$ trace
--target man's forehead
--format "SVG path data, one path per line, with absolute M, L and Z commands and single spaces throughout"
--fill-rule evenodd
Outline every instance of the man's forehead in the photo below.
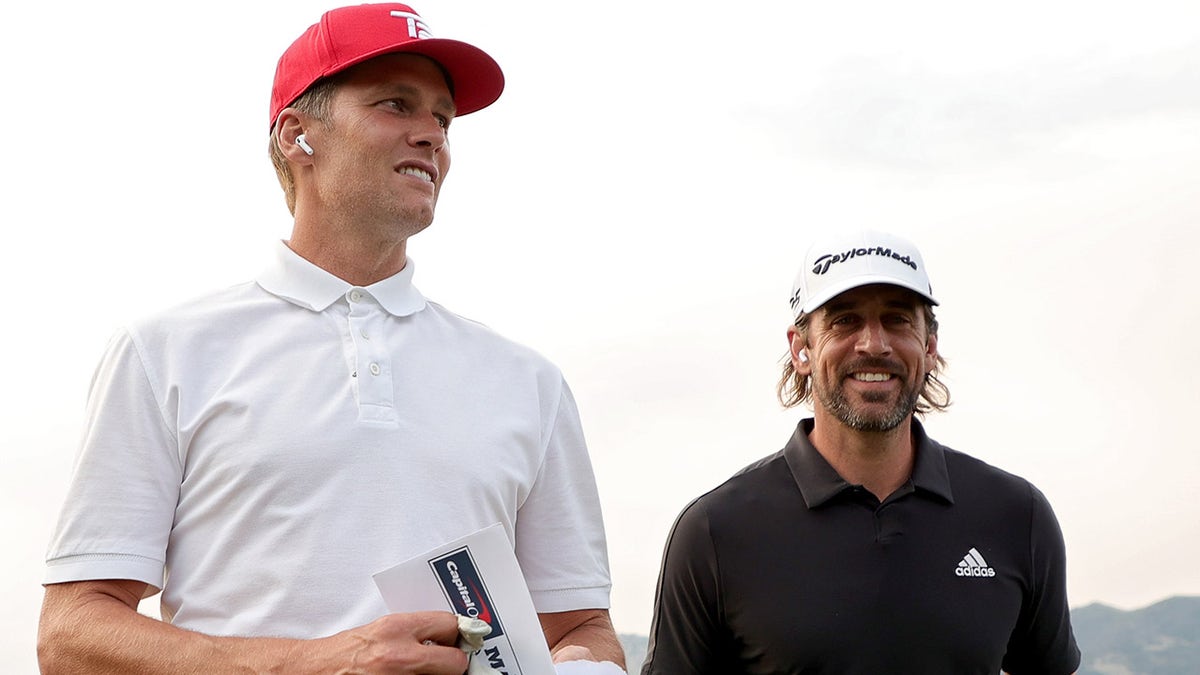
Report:
M 440 86 L 437 95 L 438 103 L 454 111 L 452 83 L 444 68 L 435 60 L 424 55 L 404 53 L 392 53 L 378 56 L 350 68 L 342 75 L 345 81 L 350 81 L 379 90 L 395 90 L 416 91 L 418 81 L 431 78 L 434 74 L 440 76 Z
M 890 284 L 871 284 L 848 290 L 835 296 L 818 309 L 828 311 L 842 311 L 874 303 L 882 304 L 888 307 L 900 309 L 916 309 L 927 302 L 918 293 L 906 288 Z

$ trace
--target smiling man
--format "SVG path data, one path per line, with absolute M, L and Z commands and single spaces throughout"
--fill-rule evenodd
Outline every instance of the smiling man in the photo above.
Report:
M 42 672 L 133 673 L 329 672 L 462 674 L 467 668 L 456 619 L 449 611 L 389 615 L 371 575 L 494 523 L 501 523 L 517 555 L 554 660 L 577 672 L 613 672 L 624 659 L 608 616 L 609 571 L 597 491 L 574 400 L 559 370 L 536 353 L 428 300 L 413 286 L 414 262 L 407 254 L 407 240 L 430 225 L 450 165 L 449 130 L 455 118 L 488 106 L 500 96 L 504 80 L 496 61 L 472 45 L 433 37 L 424 21 L 405 4 L 368 4 L 331 10 L 290 46 L 278 63 L 270 104 L 270 153 L 295 222 L 260 277 L 132 324 L 114 337 L 92 383 L 85 432 L 68 497 L 48 554 L 39 645 Z M 162 622 L 137 613 L 138 602 L 161 590 Z
M 934 298 L 921 255 L 909 241 L 883 232 L 863 231 L 829 237 L 810 247 L 790 298 L 793 314 L 778 396 L 786 408 L 811 402 L 814 417 L 802 420 L 784 448 L 746 468 L 684 509 L 670 534 L 663 560 L 644 675 L 830 674 L 994 675 L 1002 669 L 1015 675 L 1066 675 L 1079 666 L 1080 655 L 1071 630 L 1066 593 L 1065 549 L 1058 523 L 1045 497 L 1028 482 L 932 441 L 914 415 L 947 408 L 950 394 L 938 377 L 945 363 L 939 353 Z

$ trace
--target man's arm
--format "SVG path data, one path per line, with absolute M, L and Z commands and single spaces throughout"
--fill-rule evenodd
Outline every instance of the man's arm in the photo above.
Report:
M 1029 574 L 1028 590 L 1022 601 L 1022 609 L 1012 633 L 1002 664 L 1004 671 L 1021 675 L 1029 673 L 1061 673 L 1078 671 L 1082 658 L 1071 626 L 1069 604 L 1066 594 L 1067 580 L 1065 543 L 1061 528 L 1045 495 L 1030 484 Z
M 459 675 L 467 669 L 467 655 L 455 646 L 458 636 L 457 619 L 450 612 L 426 612 L 388 615 L 366 625 L 314 640 L 215 637 L 179 628 L 137 613 L 137 607 L 147 584 L 126 579 L 47 584 L 39 626 L 38 656 L 41 673 L 170 673 L 183 675 L 215 672 L 294 673 L 352 672 L 357 673 L 419 673 Z M 437 644 L 422 644 L 429 639 Z
M 733 628 L 726 624 L 722 610 L 721 577 L 710 523 L 701 497 L 685 507 L 668 534 L 656 590 L 647 651 L 641 673 L 645 675 L 720 675 L 744 671 L 732 641 Z
M 625 669 L 624 653 L 611 622 L 608 609 L 585 609 L 571 611 L 537 614 L 555 663 L 572 660 L 611 661 Z

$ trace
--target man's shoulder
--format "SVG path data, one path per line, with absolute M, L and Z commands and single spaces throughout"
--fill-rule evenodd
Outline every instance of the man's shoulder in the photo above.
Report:
M 448 340 L 452 340 L 460 346 L 486 353 L 493 363 L 513 362 L 558 371 L 557 366 L 536 349 L 504 335 L 485 323 L 465 316 L 449 309 L 437 302 L 427 299 L 425 308 L 421 313 L 426 315 L 426 319 L 440 323 L 444 328 Z
M 210 329 L 228 331 L 230 325 L 239 325 L 245 312 L 259 312 L 261 303 L 269 300 L 271 296 L 263 291 L 252 280 L 190 297 L 159 308 L 147 311 L 125 322 L 125 330 L 140 339 L 151 340 L 180 335 L 197 330 Z
M 202 294 L 120 322 L 110 336 L 100 368 L 107 364 L 140 362 L 142 367 L 162 373 L 161 365 L 166 362 L 186 363 L 199 360 L 208 351 L 205 347 L 216 344 L 244 344 L 252 312 L 238 311 L 238 307 L 253 305 L 267 295 L 251 281 Z M 150 368 L 149 363 L 159 364 Z
M 797 507 L 803 509 L 803 503 L 781 451 L 757 460 L 689 502 L 679 512 L 669 536 L 669 547 L 685 557 L 694 554 L 701 557 L 714 546 L 718 548 L 738 542 L 760 541 L 781 525 L 795 516 Z
M 160 326 L 177 326 L 182 323 L 197 321 L 209 322 L 225 314 L 235 314 L 239 308 L 260 301 L 269 301 L 271 296 L 264 292 L 253 280 L 240 283 L 202 293 L 144 313 L 132 320 L 130 325 L 140 330 L 152 330 Z
M 430 317 L 434 317 L 460 331 L 466 332 L 478 339 L 507 344 L 519 348 L 523 348 L 520 344 L 502 335 L 485 323 L 465 316 L 448 308 L 440 303 L 427 298 L 425 311 Z
M 769 488 L 776 486 L 790 479 L 790 473 L 781 450 L 754 461 L 739 470 L 716 486 L 692 500 L 683 511 L 700 510 L 707 512 L 723 512 L 752 506 L 757 501 L 769 494 Z
M 753 488 L 777 473 L 779 469 L 787 467 L 782 449 L 758 459 L 740 469 L 725 481 L 724 485 L 728 485 L 735 489 Z
M 1041 494 L 1028 479 L 994 465 L 977 457 L 941 444 L 937 444 L 942 450 L 956 499 L 972 495 L 983 497 L 993 501 L 1005 496 L 1015 499 L 1024 500 Z

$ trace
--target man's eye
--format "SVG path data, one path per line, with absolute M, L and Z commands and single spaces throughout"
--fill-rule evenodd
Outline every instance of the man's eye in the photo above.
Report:
M 450 124 L 450 120 L 448 117 L 441 115 L 435 115 L 439 125 L 443 129 L 447 129 Z

